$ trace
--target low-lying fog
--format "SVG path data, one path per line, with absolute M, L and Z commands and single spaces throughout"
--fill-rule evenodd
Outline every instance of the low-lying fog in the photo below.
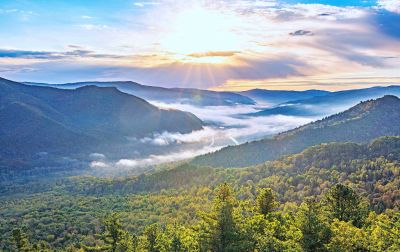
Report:
M 246 114 L 254 113 L 266 108 L 265 106 L 249 105 L 200 107 L 184 104 L 168 104 L 157 102 L 151 103 L 163 109 L 177 109 L 193 113 L 207 124 L 202 130 L 186 134 L 165 132 L 159 133 L 154 133 L 153 136 L 140 139 L 132 138 L 129 140 L 136 146 L 141 146 L 138 150 L 132 151 L 132 155 L 127 155 L 125 158 L 117 160 L 109 160 L 106 153 L 101 153 L 93 154 L 90 166 L 95 169 L 115 169 L 120 170 L 129 169 L 186 159 L 199 155 L 215 151 L 228 145 L 236 145 L 245 142 L 259 139 L 273 135 L 280 132 L 285 131 L 310 122 L 321 117 L 307 117 L 278 115 L 259 117 L 254 117 L 246 116 Z M 140 150 L 151 150 L 152 153 L 146 155 L 140 152 Z

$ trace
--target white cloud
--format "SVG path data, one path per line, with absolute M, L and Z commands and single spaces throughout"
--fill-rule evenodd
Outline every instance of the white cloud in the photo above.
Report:
M 144 7 L 150 5 L 158 5 L 161 3 L 159 2 L 135 2 L 134 5 L 138 7 Z
M 76 26 L 86 30 L 103 30 L 109 28 L 107 25 L 103 25 L 97 24 L 99 25 L 91 24 L 79 24 L 81 25 L 76 25 Z
M 93 19 L 93 17 L 92 16 L 84 15 L 80 17 L 83 19 Z
M 382 8 L 384 8 L 388 10 L 389 11 L 396 13 L 400 13 L 400 1 L 398 0 L 378 0 L 378 5 Z
M 105 162 L 99 161 L 93 161 L 88 165 L 92 168 L 109 168 L 110 166 L 111 165 Z
M 122 159 L 116 162 L 115 165 L 118 168 L 125 168 L 125 169 L 142 167 L 161 164 L 162 163 L 171 162 L 188 159 L 193 157 L 199 155 L 205 154 L 222 148 L 222 146 L 218 147 L 204 147 L 200 149 L 185 150 L 183 151 L 171 153 L 163 155 L 150 155 L 149 157 L 142 159 Z
M 106 159 L 106 156 L 104 154 L 100 153 L 91 153 L 89 156 L 89 158 L 94 159 L 92 160 Z

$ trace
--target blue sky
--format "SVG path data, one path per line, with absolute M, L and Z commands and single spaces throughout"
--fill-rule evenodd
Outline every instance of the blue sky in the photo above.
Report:
M 252 88 L 291 89 L 302 89 L 317 88 L 334 90 L 377 85 L 398 84 L 400 77 L 400 1 L 396 0 L 324 0 L 316 1 L 274 0 L 256 1 L 244 0 L 220 1 L 125 1 L 121 0 L 51 1 L 38 0 L 32 1 L 0 0 L 0 76 L 14 80 L 58 83 L 91 80 L 130 80 L 147 84 L 171 87 L 191 87 L 224 90 L 240 90 Z

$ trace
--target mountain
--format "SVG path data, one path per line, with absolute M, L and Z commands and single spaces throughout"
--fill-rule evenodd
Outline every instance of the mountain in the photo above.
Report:
M 47 87 L 30 86 L 0 78 L 0 144 L 1 148 L 0 153 L 1 158 L 18 158 L 22 156 L 30 156 L 40 152 L 64 154 L 65 155 L 82 152 L 86 153 L 111 147 L 120 148 L 122 144 L 129 143 L 129 138 L 140 138 L 156 132 L 171 132 L 188 133 L 192 131 L 202 129 L 203 122 L 191 113 L 174 110 L 166 110 L 160 109 L 140 98 L 124 93 L 113 87 L 103 88 L 92 86 L 87 86 L 71 90 L 65 90 Z
M 319 90 L 294 91 L 277 90 L 252 89 L 247 91 L 239 92 L 237 93 L 249 97 L 254 100 L 258 103 L 262 104 L 275 105 L 282 103 L 288 102 L 288 101 L 308 99 L 314 97 L 322 96 L 326 95 L 330 93 L 329 91 Z
M 220 92 L 196 89 L 188 88 L 166 88 L 142 85 L 131 81 L 116 81 L 114 82 L 84 82 L 61 84 L 27 83 L 25 84 L 40 86 L 48 86 L 63 89 L 73 89 L 85 86 L 114 87 L 123 92 L 140 97 L 146 100 L 168 103 L 181 103 L 202 106 L 218 106 L 225 105 L 225 106 L 241 104 L 246 105 L 252 105 L 256 103 L 253 100 L 245 96 L 231 92 Z
M 315 96 L 311 98 L 292 100 L 281 104 L 277 107 L 266 109 L 262 111 L 251 114 L 249 116 L 267 116 L 281 114 L 279 115 L 298 116 L 317 116 L 333 114 L 351 107 L 364 100 L 375 99 L 387 95 L 391 95 L 400 96 L 400 86 L 389 86 L 385 87 L 375 87 L 362 89 L 348 90 L 328 93 L 322 96 Z
M 192 162 L 196 164 L 227 167 L 241 167 L 261 163 L 267 160 L 275 159 L 281 156 L 300 152 L 306 148 L 317 144 L 331 142 L 343 142 L 350 141 L 360 143 L 365 142 L 380 136 L 400 136 L 400 99 L 395 96 L 388 95 L 378 99 L 363 102 L 343 112 L 277 135 L 272 138 L 251 142 L 236 146 L 230 146 L 213 153 L 197 157 Z
M 270 187 L 280 194 L 282 202 L 293 201 L 300 202 L 304 197 L 317 196 L 328 187 L 339 182 L 351 185 L 368 196 L 371 202 L 378 207 L 384 205 L 389 208 L 398 206 L 400 202 L 400 193 L 395 185 L 400 182 L 400 177 L 393 175 L 399 167 L 400 149 L 400 137 L 381 137 L 364 144 L 358 144 L 350 142 L 322 144 L 310 147 L 297 154 L 288 155 L 279 159 L 240 169 L 217 169 L 206 166 L 197 166 L 190 163 L 180 163 L 164 169 L 136 177 L 127 177 L 113 182 L 108 179 L 85 181 L 85 177 L 76 184 L 83 182 L 86 186 L 69 186 L 69 191 L 92 195 L 108 193 L 112 194 L 119 193 L 155 193 L 165 190 L 180 190 L 198 188 L 205 186 L 212 187 L 221 183 L 227 182 L 238 187 L 244 186 L 251 190 L 256 186 L 261 187 Z

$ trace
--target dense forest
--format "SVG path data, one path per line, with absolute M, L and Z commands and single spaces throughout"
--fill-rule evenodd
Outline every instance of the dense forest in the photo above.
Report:
M 275 192 L 269 188 L 258 189 L 255 200 L 238 200 L 232 187 L 225 183 L 216 187 L 212 200 L 207 208 L 203 206 L 203 210 L 197 212 L 197 221 L 191 225 L 184 225 L 178 219 L 167 224 L 156 223 L 146 226 L 139 232 L 132 231 L 129 227 L 129 219 L 124 218 L 116 211 L 106 216 L 98 225 L 91 236 L 70 243 L 63 251 L 147 251 L 151 252 L 172 251 L 400 251 L 400 212 L 388 210 L 384 213 L 378 214 L 373 211 L 369 211 L 365 200 L 349 187 L 341 184 L 335 185 L 326 192 L 320 201 L 313 197 L 304 200 L 300 205 L 282 208 L 276 198 Z M 52 251 L 51 246 L 48 241 L 54 239 L 54 234 L 47 234 L 44 241 L 30 240 L 23 228 L 16 228 L 11 231 L 10 240 L 6 248 L 16 251 Z
M 2 189 L 0 199 L 0 231 L 1 249 L 5 251 L 194 251 L 398 251 L 399 247 L 400 165 L 400 137 L 381 137 L 368 144 L 340 143 L 323 144 L 309 148 L 303 152 L 255 166 L 238 169 L 204 167 L 185 162 L 163 166 L 154 172 L 138 176 L 117 178 L 73 177 L 67 179 L 26 183 Z

